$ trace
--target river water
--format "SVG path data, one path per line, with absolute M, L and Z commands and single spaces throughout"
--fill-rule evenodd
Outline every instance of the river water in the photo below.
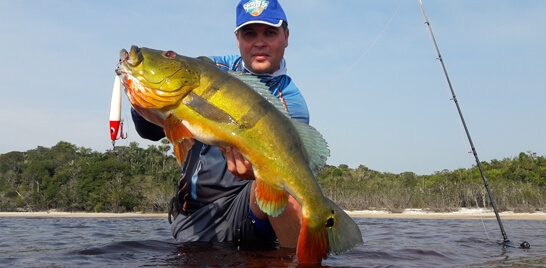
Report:
M 0 217 L 0 266 L 15 267 L 191 267 L 296 267 L 294 250 L 280 249 L 275 250 L 243 249 L 228 244 L 218 243 L 176 243 L 171 236 L 167 220 L 162 218 L 104 218 Z M 513 245 L 519 246 L 525 240 L 531 245 L 530 249 L 503 247 L 497 243 L 503 239 L 496 220 L 419 219 L 354 218 L 362 232 L 364 244 L 352 252 L 338 256 L 331 256 L 322 263 L 323 267 L 527 267 L 546 267 L 546 222 L 531 220 L 504 220 L 503 225 Z

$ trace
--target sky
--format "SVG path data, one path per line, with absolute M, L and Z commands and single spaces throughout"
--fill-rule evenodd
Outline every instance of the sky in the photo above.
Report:
M 354 169 L 361 165 L 380 172 L 430 174 L 441 171 L 473 167 L 475 160 L 426 24 L 418 0 L 389 0 L 373 1 L 351 0 L 280 1 L 287 15 L 290 30 L 289 45 L 285 54 L 288 72 L 306 99 L 311 115 L 311 124 L 323 134 L 332 153 L 326 164 L 337 166 L 343 163 Z M 176 52 L 188 56 L 239 54 L 234 34 L 236 0 L 192 1 L 159 0 L 147 1 L 0 0 L 0 154 L 53 146 L 61 140 L 102 153 L 112 148 L 108 124 L 111 93 L 120 50 L 134 45 Z M 546 31 L 546 1 L 491 0 L 475 1 L 423 0 L 424 7 L 477 153 L 481 161 L 516 157 L 522 152 L 533 152 L 542 156 L 546 154 Z M 128 100 L 123 95 L 123 117 L 128 138 L 116 141 L 116 145 L 126 146 L 135 141 L 143 148 L 156 143 L 140 138 L 132 125 Z

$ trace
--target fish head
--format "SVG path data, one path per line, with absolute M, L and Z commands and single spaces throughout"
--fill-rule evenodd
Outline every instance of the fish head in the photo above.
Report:
M 182 98 L 188 94 L 193 89 L 199 86 L 201 71 L 190 63 L 187 57 L 182 56 L 172 51 L 164 51 L 151 49 L 142 47 L 132 46 L 129 51 L 122 49 L 120 53 L 119 69 L 118 72 L 121 78 L 122 83 L 132 105 L 148 109 L 153 108 L 159 109 L 178 104 Z

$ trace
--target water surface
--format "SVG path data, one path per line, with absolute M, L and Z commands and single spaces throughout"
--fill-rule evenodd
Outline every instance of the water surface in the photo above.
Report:
M 271 250 L 241 248 L 230 244 L 220 243 L 177 243 L 171 236 L 167 220 L 162 218 L 110 218 L 0 217 L 0 265 L 19 267 L 72 267 L 76 266 L 93 267 L 158 267 L 296 267 L 294 250 L 283 249 Z M 546 221 L 503 220 L 503 224 L 510 240 L 516 245 L 528 240 L 531 249 L 509 248 L 503 247 L 498 244 L 502 237 L 496 220 L 422 219 L 399 219 L 355 218 L 362 231 L 364 244 L 352 252 L 338 256 L 332 256 L 322 263 L 323 267 L 537 267 L 546 266 Z

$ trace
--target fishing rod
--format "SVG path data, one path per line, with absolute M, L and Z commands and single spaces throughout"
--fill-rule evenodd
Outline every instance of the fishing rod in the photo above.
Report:
M 486 189 L 496 217 L 498 223 L 504 240 L 500 244 L 506 247 L 515 247 L 508 238 L 503 226 L 496 204 L 486 178 L 482 167 L 476 150 L 472 140 L 467 126 L 464 119 L 461 109 L 459 105 L 453 88 L 448 75 L 447 70 L 444 63 L 442 58 L 430 24 L 423 5 L 422 0 L 419 0 L 420 6 L 427 26 L 438 56 L 438 60 L 440 61 L 441 65 L 452 95 L 452 99 L 456 106 L 461 120 L 464 128 L 474 156 L 476 163 L 481 175 L 484 184 Z M 530 244 L 525 241 L 518 247 L 525 248 L 530 248 Z

